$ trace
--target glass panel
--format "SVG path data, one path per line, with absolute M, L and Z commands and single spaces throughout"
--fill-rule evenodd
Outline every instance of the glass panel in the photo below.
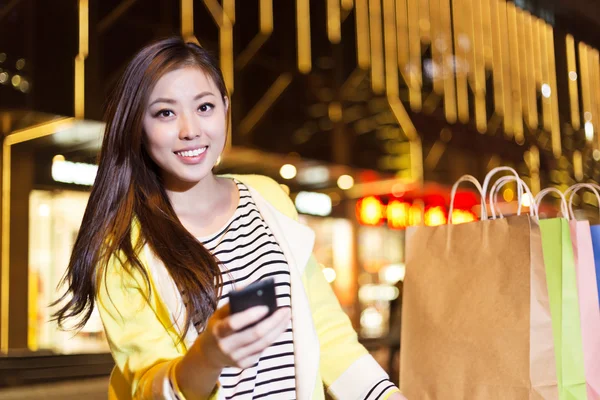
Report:
M 70 191 L 53 191 L 33 190 L 30 195 L 29 266 L 30 277 L 29 334 L 29 346 L 32 351 L 45 349 L 60 353 L 92 353 L 109 351 L 99 316 L 95 310 L 85 327 L 79 332 L 59 330 L 55 322 L 49 321 L 54 310 L 50 305 L 63 291 L 58 285 L 67 268 L 70 256 L 82 219 L 89 196 L 88 192 Z

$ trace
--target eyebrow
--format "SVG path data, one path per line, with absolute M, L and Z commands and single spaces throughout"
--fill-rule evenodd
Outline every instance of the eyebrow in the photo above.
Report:
M 157 98 L 151 103 L 150 103 L 148 107 L 149 107 L 157 103 L 162 103 L 175 104 L 176 100 L 168 98 Z M 194 101 L 196 101 L 204 97 L 213 95 L 215 94 L 209 91 L 205 91 L 200 93 L 194 97 Z

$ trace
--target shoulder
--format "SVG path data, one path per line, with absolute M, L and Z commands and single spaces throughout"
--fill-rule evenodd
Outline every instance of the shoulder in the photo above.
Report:
M 295 207 L 289 196 L 279 183 L 273 179 L 269 177 L 261 175 L 229 175 L 228 177 L 236 179 L 257 192 L 269 203 L 279 211 L 291 218 L 297 219 L 298 215 Z

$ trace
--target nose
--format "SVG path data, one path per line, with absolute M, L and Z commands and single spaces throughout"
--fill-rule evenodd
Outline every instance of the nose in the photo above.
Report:
M 179 138 L 182 140 L 192 140 L 200 135 L 200 129 L 195 122 L 193 116 L 186 115 L 185 113 L 181 113 L 179 120 Z

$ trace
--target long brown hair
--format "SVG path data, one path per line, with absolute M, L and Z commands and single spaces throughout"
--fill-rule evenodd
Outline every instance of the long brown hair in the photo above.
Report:
M 69 263 L 68 269 L 61 283 L 67 285 L 67 290 L 55 304 L 64 304 L 53 316 L 62 328 L 67 319 L 78 318 L 74 328 L 81 329 L 91 316 L 98 288 L 97 277 L 98 271 L 106 271 L 105 267 L 110 258 L 117 255 L 124 268 L 138 269 L 143 275 L 150 289 L 149 277 L 137 254 L 146 243 L 164 264 L 180 290 L 188 299 L 188 309 L 183 336 L 191 324 L 191 316 L 197 313 L 203 323 L 217 307 L 218 289 L 222 280 L 216 259 L 183 226 L 175 213 L 162 184 L 158 167 L 150 158 L 143 144 L 143 129 L 142 120 L 150 93 L 159 78 L 167 72 L 186 66 L 198 67 L 213 79 L 225 102 L 227 92 L 222 74 L 211 54 L 194 43 L 185 43 L 181 38 L 175 37 L 159 41 L 145 47 L 133 57 L 116 86 L 107 107 L 106 116 L 107 123 L 98 164 L 98 171 Z M 136 219 L 139 223 L 141 233 L 135 244 L 132 235 L 132 224 Z

